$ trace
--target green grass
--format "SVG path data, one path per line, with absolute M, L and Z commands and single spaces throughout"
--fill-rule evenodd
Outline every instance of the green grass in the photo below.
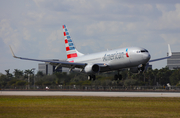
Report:
M 88 118 L 101 117 L 105 118 L 114 117 L 122 118 L 127 117 L 133 117 L 138 118 L 142 117 L 155 118 L 160 117 L 164 118 L 173 117 L 180 117 L 180 98 L 130 98 L 122 97 L 124 98 L 112 97 L 69 97 L 61 96 L 55 97 L 57 96 L 51 97 L 34 97 L 26 96 L 28 97 L 22 96 L 0 96 L 0 118 L 7 117 L 19 117 L 17 118 L 25 117 L 36 118 L 34 117 L 43 118 L 56 118 L 54 117 L 61 118 L 67 118 L 71 117 L 76 118 L 84 118 L 82 117 Z

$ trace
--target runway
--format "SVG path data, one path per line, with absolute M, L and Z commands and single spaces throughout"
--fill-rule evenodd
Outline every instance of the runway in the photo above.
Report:
M 67 91 L 0 91 L 0 96 L 91 96 L 108 97 L 180 97 L 180 93 L 176 93 L 172 92 L 174 93 L 166 92 L 83 92 Z

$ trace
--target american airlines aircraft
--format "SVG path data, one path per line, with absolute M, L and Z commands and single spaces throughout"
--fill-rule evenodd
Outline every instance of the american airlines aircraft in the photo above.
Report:
M 167 57 L 150 60 L 151 57 L 149 53 L 146 49 L 139 47 L 129 47 L 118 49 L 101 52 L 85 55 L 77 51 L 71 38 L 68 30 L 66 26 L 67 25 L 63 25 L 63 32 L 65 39 L 65 44 L 67 56 L 67 60 L 58 60 L 60 59 L 54 60 L 55 59 L 49 60 L 32 59 L 28 58 L 20 57 L 15 56 L 11 47 L 10 47 L 13 57 L 16 58 L 26 60 L 36 61 L 45 62 L 50 64 L 56 66 L 55 69 L 59 67 L 67 67 L 71 70 L 70 71 L 74 70 L 78 70 L 81 72 L 87 73 L 88 75 L 88 80 L 95 80 L 95 74 L 97 74 L 103 72 L 118 70 L 118 74 L 114 75 L 115 79 L 121 79 L 122 77 L 123 76 L 119 74 L 119 71 L 125 68 L 129 68 L 131 72 L 135 73 L 142 72 L 144 71 L 147 63 L 165 59 L 170 58 L 172 54 L 171 51 L 169 43 L 168 46 L 168 55 Z

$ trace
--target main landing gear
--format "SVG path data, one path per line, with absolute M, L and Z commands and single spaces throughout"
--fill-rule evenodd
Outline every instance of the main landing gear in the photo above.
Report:
M 93 82 L 96 78 L 96 76 L 94 75 L 88 75 L 88 79 L 89 81 L 93 80 Z
M 121 80 L 122 79 L 122 75 L 120 73 L 119 75 L 119 70 L 118 70 L 118 74 L 115 74 L 114 77 L 115 80 Z
M 122 75 L 120 74 L 116 74 L 115 76 L 114 74 L 114 79 L 117 80 L 121 80 L 122 79 Z
M 119 74 L 119 70 L 118 69 L 118 74 L 115 74 L 114 76 L 114 80 L 122 80 L 122 76 L 123 75 Z M 96 76 L 92 74 L 93 75 L 88 75 L 87 77 L 90 82 L 91 80 L 94 81 L 96 80 Z

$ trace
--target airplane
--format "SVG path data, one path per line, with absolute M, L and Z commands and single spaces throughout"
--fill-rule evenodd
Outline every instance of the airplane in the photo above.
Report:
M 10 48 L 11 51 L 14 58 L 18 58 L 18 59 L 34 61 L 45 62 L 55 66 L 55 70 L 59 67 L 65 67 L 69 68 L 69 71 L 77 70 L 80 72 L 86 73 L 88 76 L 88 80 L 95 80 L 96 78 L 96 74 L 104 72 L 113 71 L 118 71 L 117 75 L 116 73 L 114 77 L 117 81 L 117 79 L 122 79 L 122 75 L 120 74 L 119 73 L 122 69 L 129 68 L 132 73 L 136 73 L 145 71 L 146 64 L 152 62 L 170 58 L 172 55 L 171 49 L 169 43 L 168 46 L 168 56 L 166 57 L 150 60 L 151 56 L 147 49 L 139 47 L 128 47 L 101 52 L 90 54 L 85 55 L 76 50 L 76 48 L 74 44 L 67 28 L 66 25 L 63 25 L 63 32 L 65 39 L 64 38 L 67 56 L 67 59 L 65 60 L 54 59 L 48 60 L 35 59 L 20 57 L 15 56 L 15 55 L 11 47 Z

